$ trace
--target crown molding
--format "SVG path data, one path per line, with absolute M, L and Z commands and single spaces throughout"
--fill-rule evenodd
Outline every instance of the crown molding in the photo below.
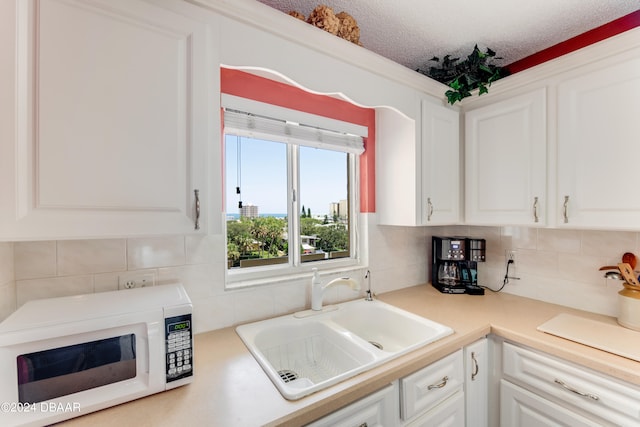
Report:
M 448 90 L 448 86 L 390 60 L 367 49 L 333 35 L 295 18 L 254 0 L 185 0 L 190 3 L 203 7 L 231 19 L 250 25 L 307 48 L 332 57 L 401 84 L 433 96 L 446 102 L 444 93 Z

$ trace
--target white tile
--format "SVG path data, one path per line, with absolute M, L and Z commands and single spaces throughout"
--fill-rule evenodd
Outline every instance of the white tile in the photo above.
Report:
M 211 264 L 197 264 L 195 265 L 188 265 L 176 267 L 168 267 L 158 269 L 158 280 L 157 285 L 162 285 L 172 283 L 181 283 L 192 301 L 196 301 L 202 299 L 209 298 L 215 295 L 215 281 L 221 279 L 216 279 L 215 275 L 216 271 Z
M 16 287 L 15 282 L 11 282 L 0 286 L 0 322 L 10 315 L 16 308 Z
M 72 276 L 68 277 L 62 277 L 43 279 L 20 280 L 16 282 L 17 304 L 18 307 L 30 300 L 37 299 L 93 293 L 94 289 L 92 276 Z
M 600 266 L 600 258 L 586 255 L 577 254 L 559 253 L 558 256 L 559 268 L 557 277 L 558 279 L 574 281 L 589 284 L 603 284 L 603 272 L 598 270 Z
M 219 295 L 200 300 L 193 301 L 193 313 L 194 329 L 195 333 L 199 333 L 227 327 L 232 326 L 234 322 L 233 300 L 234 298 L 232 294 Z
M 184 265 L 186 260 L 185 249 L 185 240 L 183 236 L 172 236 L 168 237 L 134 238 L 127 240 L 127 269 L 130 270 Z
M 13 244 L 9 242 L 0 242 L 0 286 L 5 285 L 9 283 L 14 281 L 15 277 L 14 264 L 14 253 Z
M 534 251 L 528 250 L 518 250 L 516 264 L 516 269 L 519 275 L 529 273 L 547 277 L 558 277 L 559 267 L 559 262 L 557 252 Z
M 204 236 L 198 235 L 185 235 L 186 260 L 186 264 L 220 263 L 224 263 L 225 257 L 226 237 L 221 235 L 208 235 Z
M 102 273 L 126 270 L 126 240 L 122 239 L 98 239 L 96 240 L 73 240 L 59 241 L 57 244 L 57 253 L 58 275 L 63 276 L 75 275 L 93 273 Z
M 636 233 L 628 232 L 606 231 L 584 231 L 582 235 L 582 253 L 586 255 L 601 256 L 612 256 L 616 259 L 620 260 L 623 254 L 628 251 L 633 251 L 636 246 Z
M 18 242 L 14 243 L 14 260 L 15 276 L 16 280 L 50 277 L 54 277 L 57 273 L 56 258 L 56 241 L 40 241 L 38 242 Z
M 119 288 L 119 277 L 121 274 L 128 273 L 123 271 L 124 272 L 103 273 L 94 275 L 94 292 L 102 292 L 117 291 Z
M 269 318 L 274 316 L 274 293 L 270 286 L 265 287 L 259 287 L 246 291 L 233 292 L 234 323 L 238 323 L 254 321 Z
M 538 232 L 538 241 L 537 250 L 546 251 L 551 251 L 565 253 L 579 254 L 581 251 L 581 244 L 582 232 L 577 230 L 563 230 L 541 229 Z
M 274 311 L 276 315 L 281 315 L 303 310 L 311 307 L 310 292 L 310 285 L 307 283 L 292 283 L 294 284 L 278 285 L 273 287 L 274 297 Z
M 505 249 L 525 249 L 534 250 L 537 248 L 538 228 L 520 227 L 503 227 L 502 230 L 501 236 L 502 243 Z

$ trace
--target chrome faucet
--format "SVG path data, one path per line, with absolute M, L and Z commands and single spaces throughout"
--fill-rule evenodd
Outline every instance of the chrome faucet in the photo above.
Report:
M 360 290 L 360 284 L 355 280 L 348 277 L 338 278 L 332 280 L 323 286 L 318 274 L 317 268 L 312 268 L 313 276 L 311 286 L 311 301 L 312 299 L 311 307 L 313 311 L 322 311 L 323 295 L 325 290 L 332 286 L 341 284 L 348 285 L 354 290 Z
M 373 295 L 371 289 L 371 283 L 370 270 L 367 270 L 366 274 L 365 274 L 364 278 L 367 279 L 368 287 L 367 291 L 365 293 L 365 300 L 368 301 L 373 301 Z

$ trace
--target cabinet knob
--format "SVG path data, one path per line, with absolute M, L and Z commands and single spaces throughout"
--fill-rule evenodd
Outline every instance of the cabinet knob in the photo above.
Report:
M 538 196 L 534 197 L 533 210 L 534 222 L 537 223 L 539 222 L 538 209 Z
M 560 385 L 561 386 L 565 389 L 571 392 L 579 395 L 585 397 L 589 398 L 593 400 L 598 401 L 599 400 L 599 396 L 584 392 L 578 390 L 568 385 L 563 381 L 556 378 L 554 381 L 555 383 Z
M 477 361 L 475 352 L 471 352 L 471 357 L 473 364 L 474 369 L 471 375 L 471 380 L 474 381 L 479 372 L 479 365 Z
M 567 194 L 565 197 L 564 195 L 563 214 L 564 223 L 569 223 L 568 212 L 569 197 Z
M 441 381 L 440 383 L 430 385 L 426 388 L 429 390 L 438 389 L 445 387 L 449 379 L 448 376 L 444 376 Z
M 200 205 L 199 190 L 195 188 L 194 192 L 195 200 L 195 225 L 194 229 L 199 231 L 200 227 L 200 213 L 201 209 Z
M 427 199 L 427 221 L 431 221 L 432 216 L 433 212 L 433 205 L 430 197 L 428 198 Z

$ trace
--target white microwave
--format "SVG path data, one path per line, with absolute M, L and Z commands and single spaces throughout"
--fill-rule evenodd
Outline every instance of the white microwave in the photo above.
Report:
M 41 426 L 71 418 L 189 383 L 193 378 L 193 343 L 192 304 L 183 286 L 174 284 L 117 291 L 30 301 L 22 306 L 0 324 L 0 424 L 4 426 L 25 425 Z

